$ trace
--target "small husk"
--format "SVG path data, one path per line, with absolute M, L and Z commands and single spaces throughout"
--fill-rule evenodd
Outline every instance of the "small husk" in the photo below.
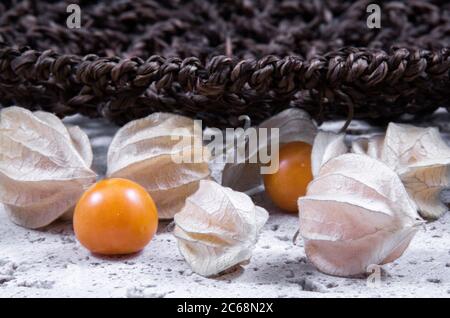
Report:
M 344 154 L 328 161 L 320 170 L 320 175 L 309 184 L 306 196 L 298 199 L 300 226 L 300 233 L 305 242 L 305 251 L 308 258 L 319 270 L 330 275 L 345 276 L 352 276 L 364 274 L 370 265 L 379 265 L 391 262 L 402 255 L 416 232 L 421 220 L 401 181 L 396 173 L 382 162 L 365 155 L 353 154 Z
M 33 113 L 25 109 L 17 107 L 10 107 L 0 111 L 0 201 L 13 222 L 28 228 L 39 228 L 49 224 L 71 210 L 86 188 L 95 182 L 97 176 L 90 168 L 92 161 L 92 152 L 88 138 L 82 130 L 75 126 L 67 128 L 60 119 L 52 114 L 40 111 Z
M 130 179 L 142 185 L 151 195 L 157 206 L 159 219 L 171 219 L 183 206 L 186 198 L 197 190 L 200 180 L 209 178 L 210 172 L 208 165 L 208 149 L 202 145 L 201 127 L 192 119 L 178 115 L 166 113 L 154 113 L 147 117 L 130 122 L 119 130 L 113 139 L 109 149 L 107 161 L 108 165 L 107 176 L 112 177 L 118 177 Z
M 352 151 L 356 153 L 363 153 L 382 161 L 397 172 L 404 184 L 407 191 L 416 204 L 422 216 L 428 218 L 437 218 L 448 210 L 447 206 L 441 201 L 440 196 L 442 190 L 448 188 L 450 183 L 450 148 L 441 137 L 437 128 L 423 128 L 405 124 L 400 124 L 390 123 L 385 136 L 376 136 L 369 138 L 356 140 L 352 146 Z
M 210 276 L 219 274 L 226 270 L 249 261 L 261 230 L 268 218 L 268 214 L 266 210 L 255 205 L 247 195 L 222 186 L 211 180 L 201 180 L 199 189 L 194 194 L 187 198 L 186 203 L 180 213 L 176 214 L 174 218 L 175 224 L 174 234 L 178 241 L 178 245 L 181 253 L 191 267 L 193 271 L 203 276 Z

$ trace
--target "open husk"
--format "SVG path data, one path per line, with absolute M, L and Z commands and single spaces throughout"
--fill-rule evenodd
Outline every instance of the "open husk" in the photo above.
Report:
M 244 162 L 234 162 L 226 164 L 222 176 L 222 185 L 226 186 L 238 191 L 247 191 L 256 188 L 262 184 L 262 180 L 260 170 L 261 166 L 260 157 L 260 153 L 271 154 L 270 150 L 290 142 L 298 141 L 302 141 L 312 145 L 318 129 L 307 112 L 297 108 L 290 108 L 281 112 L 261 123 L 258 127 L 254 127 L 258 136 L 258 147 L 249 149 L 245 156 Z M 237 137 L 237 145 L 245 143 L 246 134 L 242 134 Z M 271 129 L 278 129 L 278 134 L 270 134 Z M 268 131 L 267 135 L 259 133 L 260 129 Z M 232 150 L 229 155 L 235 155 Z
M 381 160 L 398 173 L 406 188 L 409 194 L 416 204 L 421 215 L 428 218 L 436 218 L 440 216 L 449 209 L 443 204 L 440 198 L 440 194 L 442 190 L 449 187 L 450 181 L 449 175 L 450 157 L 450 148 L 441 137 L 437 128 L 423 128 L 405 124 L 400 124 L 390 123 L 385 136 L 376 136 L 369 138 L 356 140 L 352 146 L 352 151 L 356 153 L 364 153 L 374 158 Z
M 321 168 L 320 175 L 309 184 L 306 196 L 298 199 L 300 226 L 300 233 L 305 242 L 305 251 L 308 258 L 320 271 L 328 274 L 340 276 L 352 276 L 366 273 L 368 266 L 388 263 L 401 256 L 416 232 L 421 220 L 401 181 L 396 173 L 382 162 L 365 155 L 353 154 L 344 154 L 329 161 Z
M 25 109 L 17 107 L 10 107 L 0 111 L 0 200 L 11 219 L 16 223 L 27 228 L 38 228 L 47 225 L 72 209 L 86 188 L 95 182 L 97 176 L 90 168 L 92 161 L 92 152 L 87 135 L 77 127 L 66 127 L 59 118 L 49 113 L 39 111 L 33 113 Z
M 192 119 L 178 115 L 166 113 L 154 113 L 147 117 L 130 122 L 119 130 L 113 139 L 108 152 L 108 163 L 107 176 L 112 177 L 118 177 L 130 179 L 140 184 L 151 194 L 157 206 L 159 219 L 171 219 L 182 207 L 186 198 L 197 190 L 200 180 L 209 178 L 210 172 L 208 165 L 208 149 L 202 145 L 201 127 Z M 184 158 L 184 161 L 177 161 Z
M 180 251 L 194 272 L 204 276 L 210 276 L 215 275 L 240 264 L 246 263 L 251 257 L 252 251 L 258 239 L 259 233 L 269 217 L 266 210 L 255 205 L 247 195 L 222 186 L 213 181 L 201 180 L 199 189 L 194 194 L 187 198 L 186 203 L 181 212 L 175 215 L 174 220 L 176 225 L 174 231 Z

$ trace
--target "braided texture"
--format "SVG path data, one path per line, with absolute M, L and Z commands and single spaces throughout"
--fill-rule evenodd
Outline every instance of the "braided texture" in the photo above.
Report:
M 156 111 L 169 111 L 203 119 L 206 124 L 221 127 L 239 125 L 238 116 L 246 114 L 256 123 L 288 107 L 301 107 L 320 121 L 331 118 L 359 118 L 389 120 L 404 113 L 417 114 L 429 113 L 441 106 L 450 108 L 450 5 L 443 1 L 386 1 L 382 2 L 382 29 L 368 29 L 366 25 L 366 7 L 371 1 L 255 1 L 244 0 L 224 1 L 177 0 L 161 1 L 126 0 L 118 1 L 29 1 L 13 0 L 0 3 L 0 92 L 0 103 L 4 106 L 16 104 L 32 109 L 43 109 L 63 116 L 79 113 L 92 117 L 104 116 L 120 124 Z M 82 9 L 83 28 L 70 30 L 66 26 L 66 6 L 70 3 L 79 3 Z

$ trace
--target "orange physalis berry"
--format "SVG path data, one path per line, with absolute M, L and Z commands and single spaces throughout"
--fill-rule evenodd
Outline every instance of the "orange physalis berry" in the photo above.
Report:
M 157 230 L 158 222 L 157 209 L 153 200 L 146 190 L 137 183 L 124 179 L 114 178 L 100 181 L 88 189 L 83 195 L 76 206 L 74 216 L 74 228 L 76 236 L 80 243 L 92 252 L 106 255 L 125 254 L 137 252 L 144 248 L 152 238 Z
M 309 144 L 302 142 L 293 142 L 282 146 L 279 153 L 279 169 L 276 173 L 264 175 L 264 180 L 265 190 L 268 195 L 275 204 L 282 209 L 289 212 L 298 212 L 297 202 L 298 198 L 305 195 L 307 186 L 313 178 L 311 166 L 311 154 L 312 148 Z

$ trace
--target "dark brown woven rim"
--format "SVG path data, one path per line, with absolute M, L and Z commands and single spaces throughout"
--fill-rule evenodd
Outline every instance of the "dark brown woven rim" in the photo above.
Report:
M 256 123 L 288 107 L 301 107 L 319 120 L 332 118 L 359 118 L 389 120 L 405 113 L 416 114 L 429 113 L 439 107 L 450 107 L 450 5 L 443 1 L 386 1 L 382 3 L 383 21 L 382 29 L 370 29 L 366 27 L 365 9 L 369 1 L 163 1 L 78 1 L 83 10 L 83 23 L 88 27 L 70 31 L 65 25 L 65 6 L 76 1 L 8 1 L 0 6 L 0 40 L 4 41 L 0 49 L 0 102 L 4 106 L 15 104 L 32 109 L 43 109 L 63 116 L 79 113 L 93 117 L 104 116 L 120 124 L 156 111 L 176 112 L 205 120 L 205 124 L 219 127 L 239 125 L 238 116 L 246 114 Z

